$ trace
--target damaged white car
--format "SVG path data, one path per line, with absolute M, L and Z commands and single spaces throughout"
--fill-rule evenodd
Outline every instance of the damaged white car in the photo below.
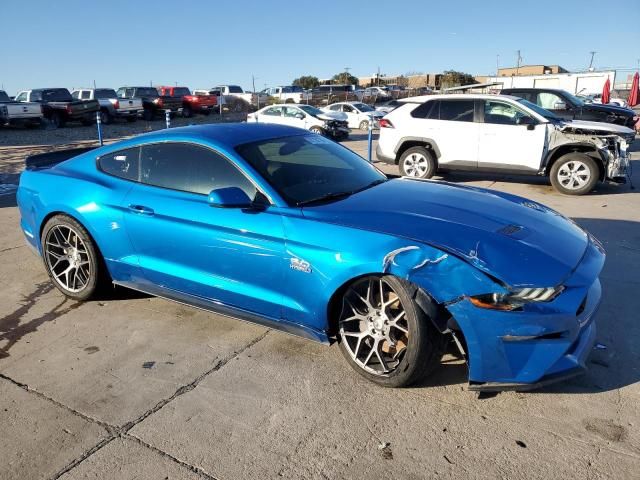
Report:
M 320 134 L 338 140 L 343 140 L 348 138 L 349 132 L 347 115 L 342 112 L 326 112 L 312 106 L 303 104 L 292 105 L 290 104 L 280 104 L 265 107 L 253 113 L 247 114 L 247 122 L 266 123 L 284 125 L 306 129 L 314 133 Z
M 376 153 L 379 160 L 398 165 L 402 175 L 428 179 L 438 171 L 461 170 L 544 175 L 549 177 L 553 186 L 563 194 L 580 195 L 590 192 L 600 180 L 625 184 L 629 163 L 627 149 L 635 134 L 633 130 L 614 124 L 580 121 L 566 121 L 524 99 L 502 95 L 473 95 L 466 94 L 415 97 L 402 100 L 403 104 L 380 121 L 380 136 Z

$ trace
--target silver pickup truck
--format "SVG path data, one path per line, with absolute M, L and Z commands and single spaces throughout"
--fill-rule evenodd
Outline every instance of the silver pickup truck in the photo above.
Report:
M 125 119 L 129 122 L 133 122 L 137 120 L 138 116 L 143 110 L 142 100 L 138 98 L 127 99 L 118 97 L 114 89 L 104 88 L 97 88 L 95 89 L 77 89 L 72 92 L 72 98 L 79 100 L 97 100 L 100 105 L 100 119 L 102 124 L 109 124 L 115 119 Z
M 13 101 L 3 90 L 0 90 L 0 126 L 8 125 L 17 126 L 40 126 L 42 121 L 43 115 L 41 106 L 37 103 L 22 103 Z

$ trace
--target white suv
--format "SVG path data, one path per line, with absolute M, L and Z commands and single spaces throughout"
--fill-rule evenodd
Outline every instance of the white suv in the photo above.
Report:
M 627 143 L 624 138 L 633 132 L 628 128 L 613 124 L 564 120 L 524 99 L 501 95 L 436 95 L 404 99 L 402 105 L 380 120 L 380 136 L 376 154 L 379 160 L 398 165 L 402 175 L 429 178 L 438 170 L 495 171 L 549 176 L 554 187 L 562 193 L 578 195 L 590 192 L 599 180 L 607 180 L 617 183 L 625 183 L 628 168 Z

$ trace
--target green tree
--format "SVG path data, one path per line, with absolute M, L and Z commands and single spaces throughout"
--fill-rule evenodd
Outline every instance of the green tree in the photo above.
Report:
M 441 81 L 441 88 L 446 88 L 469 85 L 477 83 L 475 79 L 472 75 L 466 73 L 453 70 L 448 70 L 443 73 Z
M 301 87 L 305 89 L 311 89 L 316 87 L 320 85 L 320 82 L 318 78 L 314 76 L 302 76 L 293 80 L 292 85 Z
M 344 72 L 338 73 L 333 76 L 332 79 L 335 83 L 344 84 L 358 85 L 358 78 L 350 74 L 350 73 L 346 71 Z

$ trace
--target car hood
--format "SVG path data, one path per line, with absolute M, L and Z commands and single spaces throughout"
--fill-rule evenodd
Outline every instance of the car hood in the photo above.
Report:
M 341 112 L 327 111 L 323 111 L 322 113 L 317 115 L 317 119 L 318 118 L 322 120 L 347 120 L 347 116 L 345 113 Z
M 603 112 L 607 113 L 614 114 L 621 116 L 633 116 L 634 114 L 633 110 L 626 108 L 608 104 L 605 105 L 601 104 L 591 103 L 587 103 L 581 107 L 583 111 Z
M 428 244 L 463 258 L 480 270 L 500 280 L 510 287 L 549 287 L 561 284 L 579 263 L 588 245 L 589 237 L 581 228 L 555 211 L 530 200 L 505 193 L 443 182 L 423 181 L 403 178 L 391 180 L 353 195 L 341 201 L 312 207 L 304 207 L 303 215 L 317 220 L 406 238 L 409 246 L 412 242 Z
M 622 136 L 627 136 L 634 133 L 633 129 L 616 124 L 600 122 L 596 122 L 576 120 L 564 121 L 559 126 L 561 131 L 569 130 L 586 131 L 605 134 L 616 134 Z

